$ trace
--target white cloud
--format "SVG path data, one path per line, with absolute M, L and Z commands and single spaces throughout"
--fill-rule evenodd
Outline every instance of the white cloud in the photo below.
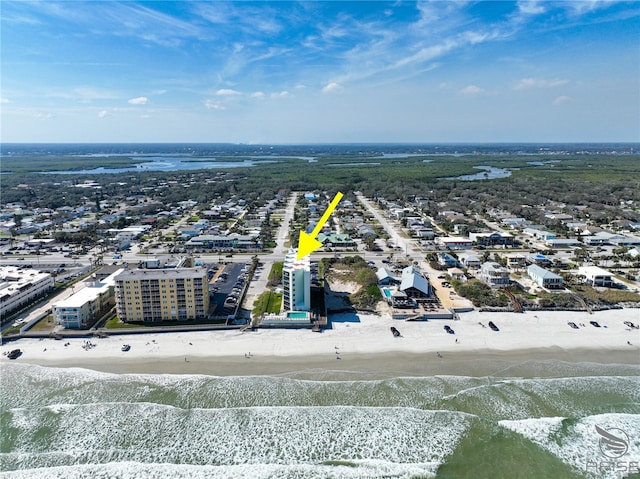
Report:
M 326 86 L 322 88 L 322 92 L 325 93 L 332 93 L 339 92 L 343 90 L 343 87 L 339 84 L 335 82 L 331 82 L 326 85 Z
M 537 88 L 552 88 L 565 85 L 570 82 L 569 80 L 563 79 L 551 79 L 549 80 L 545 79 L 527 78 L 523 78 L 514 86 L 514 90 L 523 90 Z
M 263 99 L 265 96 L 264 92 L 260 91 L 257 91 L 250 94 L 251 99 L 252 98 L 259 99 Z
M 565 104 L 572 101 L 572 98 L 568 96 L 559 96 L 555 98 L 552 103 L 555 106 Z
M 544 6 L 539 1 L 535 0 L 528 0 L 524 1 L 518 1 L 518 9 L 520 13 L 527 15 L 536 15 L 544 13 L 546 10 Z
M 476 95 L 480 94 L 485 93 L 485 90 L 475 85 L 468 85 L 460 90 L 459 93 L 467 96 Z
M 2 97 L 1 99 L 0 97 L 0 104 L 5 104 L 10 103 L 10 100 L 6 98 Z
M 128 100 L 128 103 L 134 105 L 144 105 L 148 103 L 148 99 L 149 98 L 141 96 L 143 97 L 139 97 L 133 98 Z
M 280 92 L 272 93 L 271 96 L 271 98 L 285 98 L 290 96 L 288 95 L 290 95 L 288 91 L 282 91 Z
M 609 7 L 616 2 L 612 0 L 584 0 L 580 1 L 569 2 L 567 6 L 570 10 L 570 11 L 576 15 L 583 15 L 590 12 L 601 9 Z
M 103 110 L 99 112 L 98 115 L 99 118 L 103 118 L 107 116 L 108 112 L 105 110 Z
M 215 110 L 224 110 L 227 108 L 219 102 L 209 99 L 207 99 L 203 102 L 204 106 L 208 109 Z
M 219 89 L 216 93 L 217 96 L 236 96 L 241 95 L 241 93 L 235 90 L 231 89 Z

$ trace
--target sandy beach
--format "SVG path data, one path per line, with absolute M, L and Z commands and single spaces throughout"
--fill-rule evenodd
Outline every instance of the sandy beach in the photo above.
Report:
M 229 331 L 151 334 L 145 335 L 115 335 L 105 338 L 53 340 L 23 339 L 5 344 L 0 349 L 2 354 L 19 347 L 24 353 L 15 362 L 61 367 L 78 367 L 118 373 L 175 373 L 225 375 L 265 375 L 301 373 L 320 370 L 368 374 L 378 377 L 405 375 L 461 374 L 482 375 L 529 361 L 559 360 L 574 363 L 585 362 L 607 364 L 640 365 L 640 330 L 627 328 L 623 321 L 640 322 L 640 309 L 621 309 L 593 313 L 552 311 L 526 312 L 522 314 L 469 312 L 460 315 L 460 320 L 419 322 L 394 321 L 387 317 L 370 314 L 344 314 L 332 316 L 332 328 L 315 334 L 309 330 L 261 329 L 255 331 Z M 492 320 L 501 331 L 495 332 L 485 325 Z M 389 331 L 394 325 L 403 336 L 396 338 Z M 582 326 L 576 330 L 567 326 L 568 320 Z M 456 334 L 448 334 L 444 329 L 445 324 L 451 326 Z M 122 344 L 129 344 L 132 348 L 126 352 L 121 351 Z M 597 321 L 602 327 L 593 327 L 589 321 Z M 0 360 L 4 364 L 9 361 L 3 354 Z M 94 346 L 87 347 L 87 340 Z

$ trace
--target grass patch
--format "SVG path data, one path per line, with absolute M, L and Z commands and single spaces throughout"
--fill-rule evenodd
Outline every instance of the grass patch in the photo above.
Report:
M 284 262 L 274 262 L 269 273 L 268 277 L 268 281 L 269 285 L 273 285 L 280 284 L 282 280 L 282 273 Z
M 252 312 L 255 317 L 258 317 L 265 313 L 280 313 L 281 309 L 282 297 L 282 293 L 275 293 L 271 291 L 264 291 L 254 302 L 254 307 Z
M 120 322 L 119 318 L 117 316 L 105 322 L 103 327 L 106 329 L 125 329 L 145 327 L 141 324 L 133 324 Z
M 30 328 L 29 327 L 29 331 L 35 332 L 50 331 L 54 328 L 55 324 L 54 325 L 53 315 L 50 314 L 44 317 Z
M 586 284 L 572 285 L 572 291 L 583 298 L 588 304 L 615 304 L 621 302 L 640 302 L 640 294 L 629 291 L 614 289 L 610 289 L 598 290 Z
M 6 336 L 20 333 L 20 329 L 25 325 L 23 324 L 19 324 L 21 325 L 15 325 L 8 328 L 3 331 L 1 335 Z
M 477 307 L 487 306 L 498 307 L 504 307 L 509 304 L 509 300 L 505 294 L 501 291 L 492 290 L 490 287 L 481 281 L 476 279 L 472 279 L 467 282 L 463 282 L 456 280 L 452 280 L 451 283 L 456 293 L 460 296 L 470 300 Z

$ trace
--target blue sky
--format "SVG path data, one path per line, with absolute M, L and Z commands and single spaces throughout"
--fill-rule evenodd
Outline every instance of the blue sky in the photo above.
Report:
M 555 2 L 550 1 L 322 2 L 230 2 L 2 1 L 1 6 L 1 133 L 3 142 L 221 142 L 246 143 L 417 142 L 519 142 L 640 141 L 640 2 L 597 1 Z

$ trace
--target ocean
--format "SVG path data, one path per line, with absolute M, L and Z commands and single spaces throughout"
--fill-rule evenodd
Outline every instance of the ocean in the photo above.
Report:
M 640 464 L 640 367 L 629 365 L 568 364 L 556 360 L 527 364 L 528 374 L 510 377 L 511 370 L 495 376 L 363 377 L 357 372 L 320 370 L 274 376 L 228 376 L 144 374 L 114 374 L 76 368 L 55 368 L 16 363 L 1 364 L 0 477 L 9 478 L 500 478 L 605 478 L 640 477 L 626 474 Z M 595 425 L 625 439 L 626 452 L 615 460 L 604 446 Z

